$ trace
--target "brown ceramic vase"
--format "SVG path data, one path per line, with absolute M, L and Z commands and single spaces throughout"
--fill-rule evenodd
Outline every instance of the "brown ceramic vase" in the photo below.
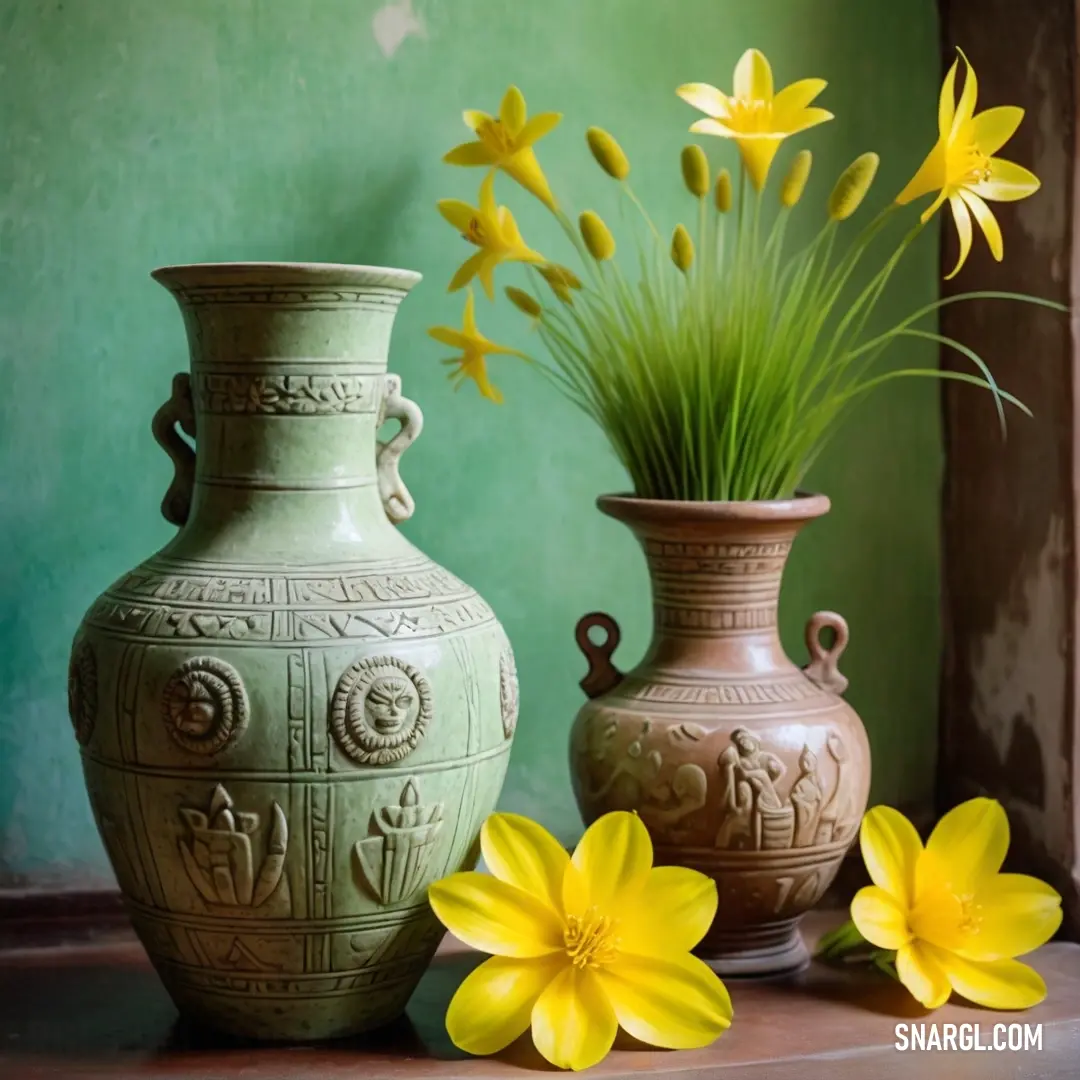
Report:
M 831 611 L 812 614 L 805 629 L 810 662 L 802 670 L 786 655 L 778 636 L 777 613 L 782 574 L 793 540 L 804 523 L 828 512 L 829 500 L 820 494 L 773 502 L 693 503 L 606 496 L 597 501 L 601 511 L 629 525 L 644 548 L 652 584 L 655 632 L 643 661 L 625 675 L 611 663 L 620 635 L 616 621 L 602 612 L 585 615 L 577 626 L 577 639 L 590 665 L 581 685 L 589 699 L 579 712 L 571 733 L 571 771 L 576 797 L 586 824 L 614 809 L 637 811 L 652 834 L 657 863 L 694 867 L 712 877 L 719 887 L 719 913 L 697 952 L 723 975 L 771 975 L 798 969 L 809 959 L 797 927 L 799 918 L 821 898 L 856 835 L 870 787 L 870 752 L 862 722 L 841 696 L 848 683 L 836 666 L 849 638 L 845 620 Z

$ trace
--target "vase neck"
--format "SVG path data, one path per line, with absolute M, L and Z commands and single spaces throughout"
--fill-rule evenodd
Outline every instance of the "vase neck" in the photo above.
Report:
M 195 484 L 190 518 L 182 533 L 204 545 L 208 533 L 238 532 L 241 547 L 273 526 L 279 556 L 325 547 L 336 536 L 348 546 L 377 532 L 392 530 L 383 510 L 376 471 L 376 434 L 383 416 L 387 390 L 387 354 L 394 317 L 406 288 L 388 272 L 346 267 L 224 264 L 212 267 L 173 267 L 155 275 L 174 293 L 183 314 L 189 344 L 191 398 L 195 422 Z
M 662 504 L 641 500 L 601 499 L 601 509 L 629 525 L 644 549 L 651 581 L 654 616 L 653 637 L 645 664 L 675 669 L 755 671 L 759 672 L 789 670 L 794 666 L 783 650 L 778 631 L 778 610 L 783 573 L 794 539 L 807 520 L 827 511 L 828 500 L 816 496 L 817 502 L 799 499 L 783 504 Z

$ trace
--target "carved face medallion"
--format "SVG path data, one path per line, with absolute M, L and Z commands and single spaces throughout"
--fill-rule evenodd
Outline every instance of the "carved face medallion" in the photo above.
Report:
M 229 664 L 213 657 L 196 657 L 187 661 L 177 669 L 166 684 L 163 694 L 163 712 L 166 728 L 173 740 L 189 751 L 203 755 L 216 754 L 243 732 L 248 718 L 248 704 L 245 690 L 239 675 Z
M 378 655 L 357 661 L 343 673 L 333 696 L 331 723 L 336 740 L 344 753 L 358 764 L 384 764 L 400 761 L 414 750 L 424 736 L 432 715 L 432 698 L 430 684 L 418 669 L 395 657 Z

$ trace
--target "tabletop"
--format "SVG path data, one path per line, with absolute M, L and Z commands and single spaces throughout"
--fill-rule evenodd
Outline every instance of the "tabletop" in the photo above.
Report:
M 519 1078 L 553 1070 L 524 1037 L 495 1058 L 472 1059 L 452 1046 L 442 1025 L 446 1007 L 458 983 L 482 958 L 451 938 L 444 942 L 400 1021 L 370 1036 L 322 1045 L 279 1046 L 245 1043 L 191 1027 L 180 1019 L 135 938 L 126 930 L 80 942 L 0 950 L 0 1077 L 10 1080 L 86 1077 L 132 1078 L 167 1077 L 189 1080 L 386 1080 Z M 918 1080 L 1075 1079 L 1080 1076 L 1080 945 L 1054 941 L 1028 958 L 1046 979 L 1050 991 L 1045 1003 L 1023 1014 L 992 1013 L 960 1002 L 926 1014 L 896 982 L 876 973 L 815 963 L 800 975 L 776 981 L 728 981 L 736 1015 L 732 1027 L 708 1049 L 673 1053 L 645 1047 L 621 1034 L 612 1053 L 589 1073 L 604 1079 L 661 1076 L 685 1080 L 878 1080 Z M 979 1024 L 979 1042 L 992 1045 L 996 1024 L 1039 1025 L 1041 1047 L 1005 1051 L 897 1049 L 897 1025 L 930 1025 L 943 1037 L 949 1025 Z M 817 912 L 806 921 L 806 937 L 812 941 L 840 916 Z M 1003 1028 L 1000 1035 L 1007 1045 L 1011 1030 Z

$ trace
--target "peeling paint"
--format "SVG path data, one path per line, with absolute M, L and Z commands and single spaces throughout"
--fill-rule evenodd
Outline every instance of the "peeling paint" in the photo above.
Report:
M 1049 853 L 1064 856 L 1069 846 L 1062 817 L 1056 810 L 1068 798 L 1068 766 L 1063 754 L 1053 752 L 1060 745 L 1060 730 L 1067 703 L 1068 658 L 1066 652 L 1069 613 L 1065 591 L 1061 588 L 1061 564 L 1068 556 L 1068 534 L 1064 520 L 1055 516 L 1039 555 L 1022 567 L 998 607 L 994 623 L 987 632 L 971 641 L 968 660 L 974 683 L 973 717 L 985 738 L 978 749 L 996 759 L 983 765 L 1007 776 L 1009 789 L 1017 799 L 1009 808 L 1022 816 L 1033 834 L 1041 837 Z
M 387 58 L 393 57 L 408 36 L 426 38 L 427 33 L 426 26 L 423 20 L 412 8 L 412 0 L 395 0 L 376 11 L 372 19 L 372 29 L 373 35 L 380 49 Z

